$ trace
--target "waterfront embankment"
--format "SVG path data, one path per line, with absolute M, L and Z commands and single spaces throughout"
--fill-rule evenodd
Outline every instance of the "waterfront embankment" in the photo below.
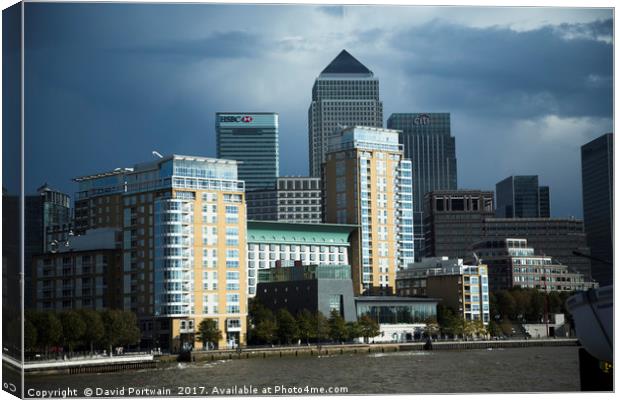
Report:
M 438 350 L 461 350 L 507 348 L 563 346 L 576 346 L 578 343 L 577 339 L 543 339 L 539 340 L 501 340 L 479 341 L 437 341 L 432 343 L 432 349 L 427 349 L 424 342 L 406 343 L 347 344 L 337 344 L 301 346 L 293 346 L 266 348 L 250 348 L 238 350 L 228 350 L 194 351 L 183 356 L 169 355 L 160 357 L 159 361 L 177 361 L 192 362 L 275 357 L 291 357 L 328 355 L 353 354 L 386 353 L 407 351 Z
M 432 349 L 427 348 L 424 342 L 406 343 L 346 344 L 311 345 L 257 348 L 248 348 L 228 350 L 195 351 L 181 355 L 168 355 L 156 356 L 148 355 L 101 357 L 102 358 L 63 361 L 29 362 L 25 364 L 24 372 L 29 375 L 68 374 L 77 374 L 111 372 L 155 368 L 159 363 L 182 362 L 197 362 L 242 359 L 323 356 L 334 356 L 348 354 L 359 354 L 388 353 L 430 350 L 435 351 L 488 349 L 539 347 L 566 346 L 577 346 L 577 339 L 547 339 L 543 340 L 503 340 L 481 341 L 437 341 L 432 343 Z

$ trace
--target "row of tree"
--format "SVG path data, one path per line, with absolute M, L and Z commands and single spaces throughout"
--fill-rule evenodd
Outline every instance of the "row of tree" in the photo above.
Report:
M 136 345 L 140 340 L 140 332 L 135 314 L 128 311 L 113 310 L 97 311 L 88 309 L 72 310 L 63 312 L 39 311 L 30 310 L 26 312 L 24 323 L 24 343 L 26 351 L 43 351 L 47 355 L 50 349 L 54 347 L 58 348 L 62 347 L 64 351 L 68 350 L 71 354 L 76 348 L 89 349 L 91 353 L 96 349 L 107 349 L 111 353 L 113 347 Z
M 490 294 L 490 308 L 491 318 L 497 321 L 502 321 L 507 320 L 521 322 L 531 322 L 538 323 L 542 322 L 545 311 L 545 302 L 547 302 L 547 311 L 549 314 L 562 313 L 569 315 L 566 309 L 565 305 L 567 298 L 573 293 L 552 291 L 548 293 L 545 293 L 533 288 L 525 288 L 515 287 L 510 289 L 497 291 Z
M 346 322 L 337 311 L 333 311 L 327 319 L 321 312 L 312 313 L 305 308 L 294 317 L 288 310 L 282 308 L 275 313 L 256 301 L 252 301 L 250 307 L 248 342 L 252 344 L 290 344 L 296 341 L 302 341 L 307 344 L 311 342 L 323 342 L 329 340 L 337 342 L 351 341 L 358 338 L 364 338 L 365 341 L 380 334 L 379 326 L 374 320 L 367 316 L 363 316 L 356 322 Z
M 427 328 L 427 334 L 434 336 L 440 333 L 442 336 L 457 337 L 478 337 L 485 336 L 488 332 L 482 321 L 480 320 L 469 321 L 464 319 L 462 315 L 457 315 L 453 309 L 438 303 L 437 310 L 437 320 L 432 319 L 426 320 Z

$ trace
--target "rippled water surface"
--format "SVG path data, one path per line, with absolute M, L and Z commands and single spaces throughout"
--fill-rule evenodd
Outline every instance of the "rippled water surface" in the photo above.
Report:
M 234 386 L 251 385 L 259 390 L 282 385 L 288 388 L 301 387 L 345 387 L 349 394 L 428 393 L 481 392 L 507 392 L 579 391 L 578 347 L 533 347 L 531 348 L 452 351 L 384 353 L 360 355 L 341 355 L 314 357 L 261 358 L 180 364 L 173 363 L 161 365 L 158 369 L 84 375 L 41 376 L 28 378 L 25 388 L 50 389 L 66 387 L 76 388 L 80 394 L 86 388 L 168 388 L 177 396 L 178 387 L 205 387 L 209 396 L 213 387 L 230 388 Z

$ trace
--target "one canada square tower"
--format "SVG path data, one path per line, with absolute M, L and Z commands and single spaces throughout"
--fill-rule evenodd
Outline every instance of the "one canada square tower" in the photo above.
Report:
M 308 113 L 309 135 L 309 171 L 311 176 L 321 177 L 321 165 L 325 160 L 325 156 L 328 150 L 328 138 L 347 126 L 356 126 L 383 127 L 383 105 L 379 98 L 379 81 L 370 70 L 344 49 L 321 73 L 315 81 L 312 91 L 312 101 Z

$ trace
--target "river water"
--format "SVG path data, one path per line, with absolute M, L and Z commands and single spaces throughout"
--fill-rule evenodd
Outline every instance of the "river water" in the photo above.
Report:
M 33 390 L 76 389 L 81 398 L 85 390 L 92 390 L 93 396 L 157 395 L 162 394 L 173 396 L 183 395 L 250 394 L 312 394 L 303 390 L 331 390 L 351 394 L 490 392 L 518 392 L 579 391 L 578 347 L 541 347 L 483 350 L 443 351 L 426 352 L 422 351 L 305 357 L 259 358 L 182 364 L 172 363 L 163 365 L 156 369 L 82 375 L 38 376 L 26 378 L 26 397 L 43 394 Z

